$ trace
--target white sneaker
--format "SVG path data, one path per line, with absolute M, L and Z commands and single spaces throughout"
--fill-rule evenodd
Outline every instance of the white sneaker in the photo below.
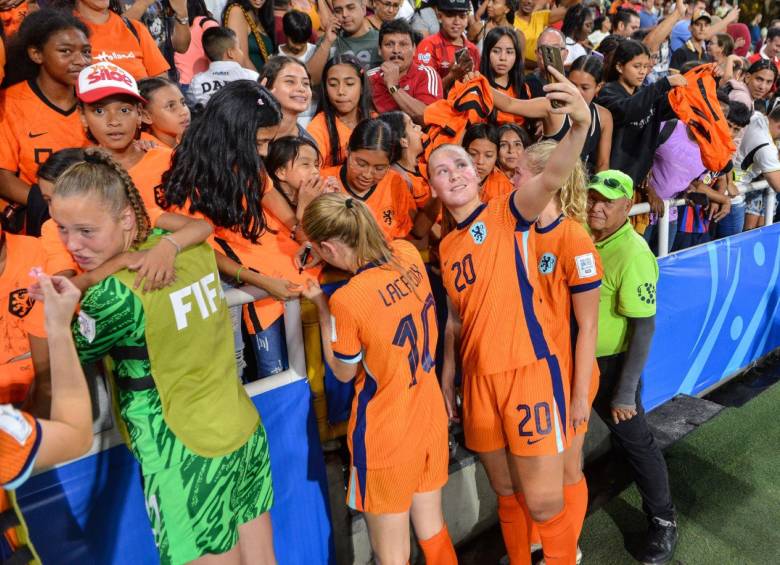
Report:
M 582 560 L 583 556 L 582 552 L 579 546 L 577 547 L 576 558 L 576 565 L 580 565 Z M 536 565 L 546 565 L 545 560 L 543 559 Z

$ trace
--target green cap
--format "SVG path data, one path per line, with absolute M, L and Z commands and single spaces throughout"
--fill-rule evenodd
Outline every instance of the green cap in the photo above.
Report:
M 588 189 L 597 191 L 608 199 L 613 200 L 624 198 L 633 199 L 633 182 L 631 178 L 620 170 L 604 170 L 592 176 L 588 184 Z

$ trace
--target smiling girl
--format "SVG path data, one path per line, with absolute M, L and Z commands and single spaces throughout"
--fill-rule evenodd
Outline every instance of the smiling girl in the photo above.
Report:
M 512 123 L 501 125 L 498 130 L 499 144 L 498 166 L 508 179 L 513 179 L 517 170 L 520 165 L 520 160 L 526 147 L 530 144 L 530 139 L 527 132 L 523 128 L 516 124 Z
M 282 109 L 283 117 L 276 136 L 297 136 L 310 137 L 307 131 L 298 124 L 297 120 L 299 115 L 307 110 L 311 102 L 312 97 L 311 82 L 307 68 L 302 62 L 295 58 L 283 55 L 271 57 L 262 70 L 257 80 L 274 95 Z
M 0 134 L 4 142 L 0 144 L 0 197 L 8 201 L 26 205 L 30 187 L 36 180 L 38 167 L 54 152 L 64 148 L 87 146 L 89 142 L 79 121 L 75 88 L 80 71 L 90 63 L 91 51 L 87 28 L 81 21 L 69 14 L 57 10 L 43 9 L 29 15 L 24 21 L 16 37 L 18 51 L 11 50 L 10 55 L 15 64 L 8 67 L 10 81 L 14 84 L 5 90 L 1 107 Z
M 482 200 L 486 202 L 494 197 L 506 194 L 512 191 L 513 187 L 511 180 L 497 168 L 500 142 L 497 127 L 488 123 L 483 124 L 475 124 L 467 128 L 463 138 L 462 145 L 469 154 L 479 176 L 481 189 L 480 193 Z

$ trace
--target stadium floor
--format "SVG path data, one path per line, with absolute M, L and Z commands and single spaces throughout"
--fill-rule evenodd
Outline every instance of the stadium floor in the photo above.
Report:
M 673 565 L 743 565 L 780 563 L 780 425 L 777 421 L 777 408 L 780 404 L 780 353 L 761 368 L 750 371 L 750 378 L 733 381 L 707 397 L 718 413 L 688 434 L 672 442 L 664 451 L 669 467 L 672 492 L 678 512 L 680 538 Z M 583 565 L 629 565 L 637 562 L 630 556 L 642 539 L 646 524 L 638 492 L 623 470 L 612 460 L 588 470 L 592 509 L 584 526 L 580 544 L 584 554 Z M 496 563 L 505 553 L 499 527 L 494 527 L 458 551 L 461 565 L 484 565 Z M 605 474 L 624 475 L 615 479 Z

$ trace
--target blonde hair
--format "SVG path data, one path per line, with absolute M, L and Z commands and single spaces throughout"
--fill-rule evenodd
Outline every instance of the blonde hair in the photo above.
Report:
M 578 159 L 574 167 L 564 183 L 557 192 L 555 196 L 561 207 L 564 216 L 580 223 L 585 223 L 586 219 L 587 193 L 587 178 L 582 162 Z M 532 174 L 540 174 L 544 169 L 552 153 L 557 146 L 556 142 L 547 140 L 536 143 L 525 149 L 524 156 L 528 168 Z
M 137 245 L 145 241 L 151 229 L 151 222 L 138 190 L 127 172 L 115 161 L 99 148 L 89 148 L 85 150 L 84 160 L 73 164 L 60 175 L 55 184 L 54 195 L 64 197 L 87 194 L 96 195 L 104 204 L 110 213 L 117 218 L 127 206 L 131 207 L 135 216 L 137 232 L 133 244 Z

